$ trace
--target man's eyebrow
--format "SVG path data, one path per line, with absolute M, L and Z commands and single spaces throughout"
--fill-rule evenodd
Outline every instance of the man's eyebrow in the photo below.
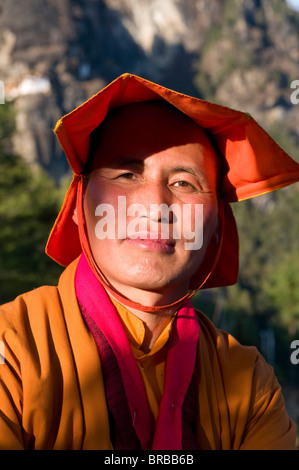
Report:
M 199 168 L 191 166 L 184 166 L 186 165 L 182 166 L 170 168 L 170 172 L 173 173 L 187 172 L 187 173 L 191 174 L 197 178 L 202 179 L 203 179 L 204 175 L 202 171 Z
M 143 171 L 146 166 L 146 162 L 141 159 L 129 157 L 128 158 L 124 157 L 118 157 L 113 159 L 109 165 L 109 168 L 115 169 L 120 168 L 135 168 Z M 174 167 L 170 167 L 169 171 L 171 175 L 172 174 L 184 172 L 192 175 L 200 181 L 204 180 L 205 176 L 203 172 L 198 168 L 194 166 L 184 165 Z

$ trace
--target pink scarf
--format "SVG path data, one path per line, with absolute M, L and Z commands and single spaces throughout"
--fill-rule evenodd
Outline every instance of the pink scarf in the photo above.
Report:
M 141 446 L 145 450 L 182 450 L 182 407 L 193 375 L 196 358 L 199 330 L 198 322 L 191 302 L 187 299 L 179 311 L 171 331 L 165 368 L 165 376 L 164 391 L 160 404 L 156 427 L 153 433 L 151 422 L 148 402 L 143 381 L 126 335 L 116 310 L 105 290 L 92 271 L 83 253 L 78 264 L 75 281 L 76 294 L 79 302 L 105 337 L 113 351 L 117 361 L 121 376 L 126 397 L 130 411 L 132 423 Z

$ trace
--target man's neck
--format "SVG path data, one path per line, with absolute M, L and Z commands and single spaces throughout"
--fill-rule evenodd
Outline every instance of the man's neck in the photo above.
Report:
M 173 316 L 176 312 L 178 308 L 177 306 L 163 310 L 155 311 L 144 311 L 126 306 L 125 303 L 122 303 L 117 298 L 117 302 L 121 303 L 125 308 L 135 315 L 137 317 L 142 320 L 145 330 L 145 334 L 143 343 L 140 349 L 145 353 L 149 353 L 156 341 L 159 336 L 164 329 L 171 320 Z M 112 298 L 114 296 L 110 294 Z

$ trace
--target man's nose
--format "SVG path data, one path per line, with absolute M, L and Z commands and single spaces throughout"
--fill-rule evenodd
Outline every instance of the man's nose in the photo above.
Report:
M 172 213 L 167 210 L 172 205 L 172 198 L 171 193 L 168 187 L 162 183 L 157 183 L 155 184 L 146 184 L 135 194 L 134 201 L 135 204 L 139 204 L 145 209 L 143 214 L 142 212 L 142 216 L 146 217 L 151 220 L 159 222 L 163 222 L 165 217 L 170 223 L 173 217 Z
M 172 194 L 166 183 L 160 182 L 155 182 L 151 181 L 151 182 L 146 183 L 134 193 L 130 199 L 130 204 L 133 204 L 138 211 L 139 217 L 146 218 L 151 221 L 161 223 L 173 223 L 175 217 L 170 207 L 173 202 Z

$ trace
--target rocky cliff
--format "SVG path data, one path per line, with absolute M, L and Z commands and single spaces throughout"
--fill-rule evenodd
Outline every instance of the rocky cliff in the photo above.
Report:
M 266 127 L 273 129 L 285 128 L 286 141 L 293 142 L 293 149 L 299 141 L 299 105 L 291 104 L 291 82 L 299 78 L 299 14 L 288 8 L 284 0 L 133 0 L 0 0 L 0 80 L 4 83 L 6 100 L 14 101 L 17 130 L 14 141 L 15 148 L 28 162 L 40 164 L 57 180 L 67 171 L 66 162 L 52 131 L 57 120 L 123 72 L 135 73 L 180 91 L 250 112 Z

